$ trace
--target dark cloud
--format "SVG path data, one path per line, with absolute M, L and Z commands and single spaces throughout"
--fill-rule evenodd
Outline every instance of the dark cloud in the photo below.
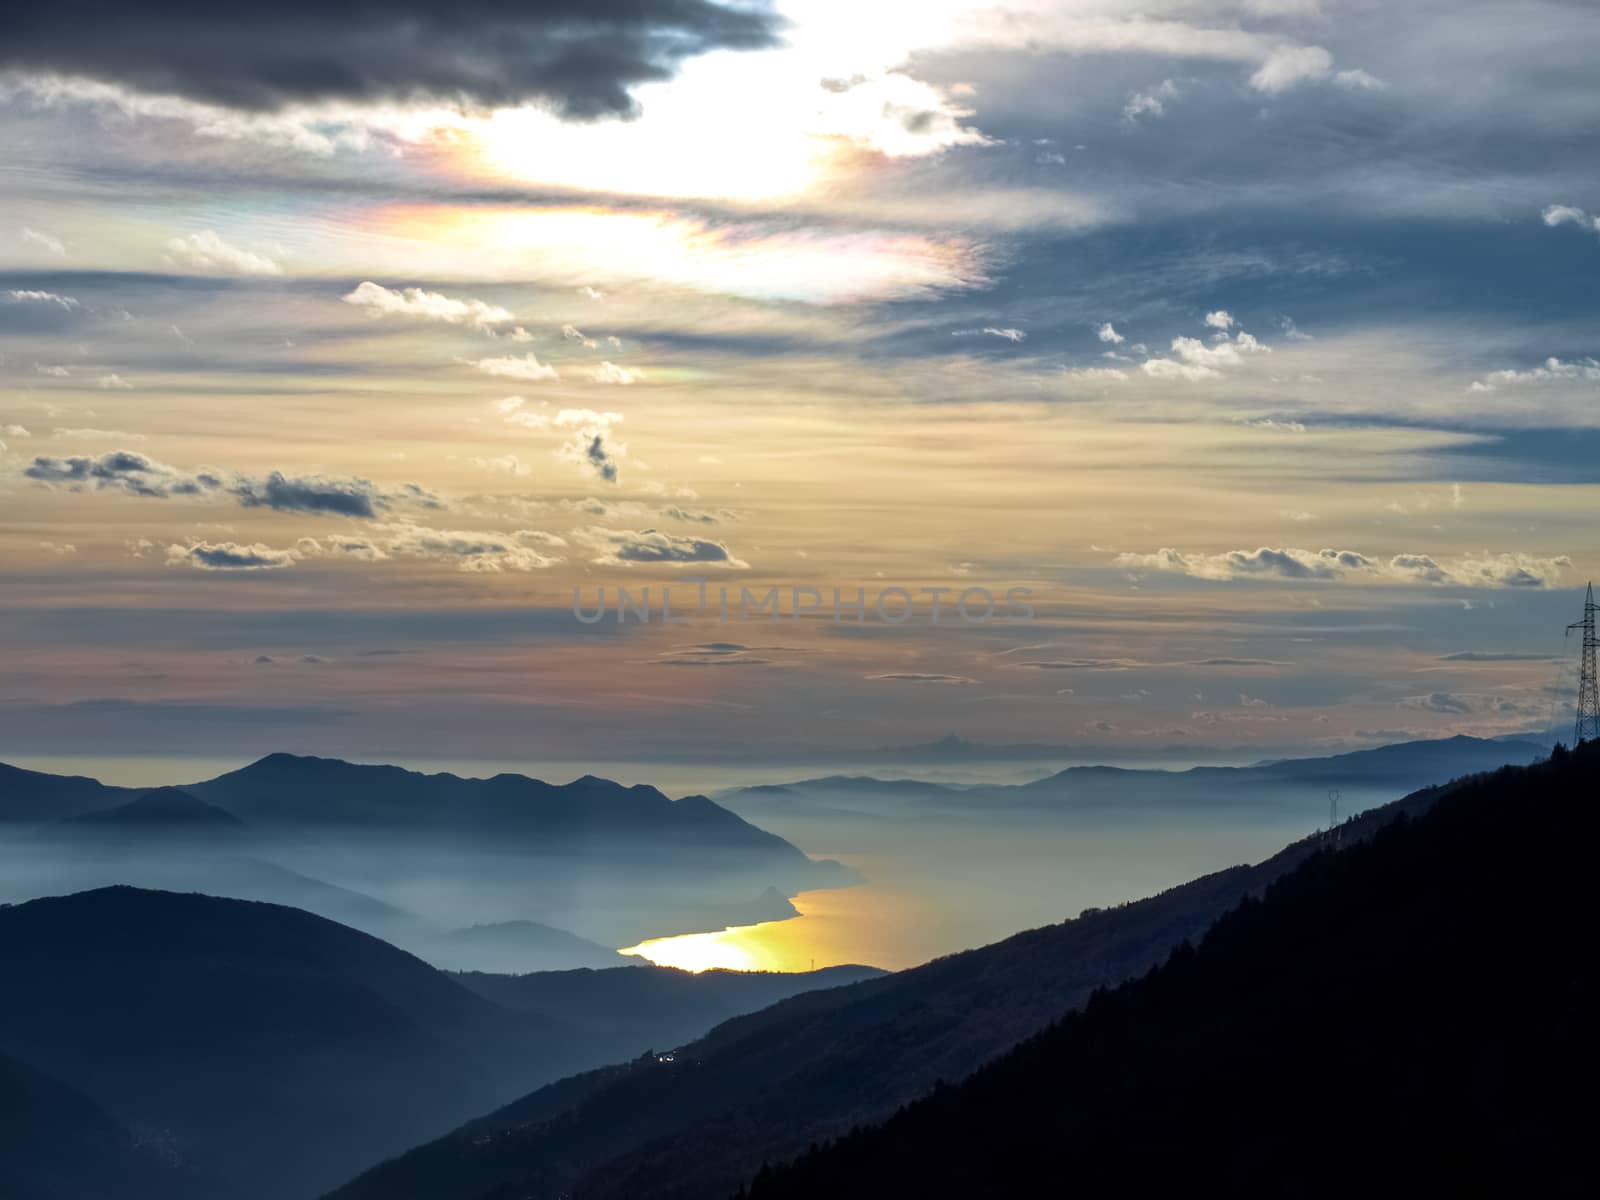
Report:
M 125 491 L 134 495 L 155 498 L 200 494 L 223 487 L 222 477 L 210 472 L 186 472 L 134 452 L 119 450 L 94 458 L 79 456 L 60 458 L 39 455 L 24 472 L 26 476 L 43 483 L 78 489 L 88 486 Z
M 375 518 L 388 501 L 377 487 L 369 481 L 357 478 L 342 480 L 319 477 L 290 478 L 275 470 L 263 480 L 242 480 L 232 489 L 244 507 L 268 507 L 278 511 L 320 513 L 368 519 Z
M 186 546 L 173 545 L 168 548 L 167 561 L 169 565 L 186 565 L 204 570 L 230 571 L 239 570 L 254 571 L 286 568 L 294 564 L 296 557 L 293 552 L 276 550 L 260 544 L 212 543 L 199 542 Z
M 933 673 L 897 672 L 871 675 L 864 677 L 869 680 L 935 684 L 969 685 L 978 682 L 972 678 L 949 674 Z
M 670 77 L 685 59 L 717 49 L 751 49 L 773 44 L 777 20 L 764 6 L 735 6 L 708 0 L 394 0 L 381 6 L 350 0 L 285 0 L 202 6 L 183 0 L 151 0 L 135 5 L 108 0 L 63 0 L 55 4 L 9 5 L 0 11 L 0 70 L 88 77 L 150 94 L 172 95 L 246 111 L 271 111 L 302 102 L 442 101 L 467 107 L 543 103 L 570 120 L 633 114 L 630 87 Z
M 1546 662 L 1557 661 L 1552 656 L 1522 653 L 1466 651 L 1440 656 L 1439 661 L 1448 662 L 1490 663 L 1503 662 Z
M 606 446 L 604 434 L 598 432 L 587 438 L 583 450 L 584 456 L 599 477 L 607 482 L 616 482 L 618 475 L 618 466 Z
M 77 490 L 88 488 L 120 490 L 136 496 L 161 499 L 217 493 L 232 494 L 243 507 L 266 507 L 277 511 L 322 514 L 371 519 L 398 503 L 437 510 L 446 507 L 438 497 L 412 482 L 388 491 L 363 478 L 290 477 L 277 470 L 260 479 L 205 469 L 190 471 L 165 464 L 133 451 L 118 450 L 93 458 L 85 456 L 57 457 L 37 456 L 23 474 L 43 484 Z
M 749 565 L 733 556 L 726 544 L 717 541 L 661 532 L 653 529 L 638 531 L 593 528 L 576 532 L 576 536 L 602 552 L 594 561 L 611 565 L 650 564 L 683 565 L 700 564 L 742 569 Z

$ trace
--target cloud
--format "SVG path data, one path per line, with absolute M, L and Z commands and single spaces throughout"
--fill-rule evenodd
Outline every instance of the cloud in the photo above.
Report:
M 1257 90 L 1271 94 L 1282 92 L 1303 82 L 1327 78 L 1331 70 L 1333 60 L 1328 51 L 1319 46 L 1295 46 L 1285 45 L 1273 49 L 1250 79 L 1251 86 Z
M 1124 336 L 1118 332 L 1110 322 L 1102 323 L 1097 332 L 1098 339 L 1104 343 L 1121 344 L 1126 340 Z
M 935 673 L 893 672 L 869 675 L 864 678 L 875 681 L 889 681 L 944 685 L 975 685 L 978 681 L 969 677 L 950 674 Z
M 1547 702 L 1493 694 L 1448 692 L 1440 691 L 1425 695 L 1402 698 L 1396 705 L 1401 708 L 1423 711 L 1444 715 L 1486 715 L 1499 717 L 1532 718 L 1544 719 L 1550 716 L 1552 706 Z
M 206 230 L 183 237 L 173 237 L 166 244 L 168 258 L 176 263 L 202 271 L 245 276 L 268 276 L 281 274 L 281 267 L 270 257 L 233 246 L 226 242 L 214 231 Z
M 537 382 L 558 379 L 560 374 L 555 367 L 539 361 L 533 352 L 520 356 L 492 357 L 471 361 L 471 365 L 489 375 L 531 382 Z
M 90 486 L 98 490 L 117 490 L 148 498 L 201 495 L 224 487 L 223 476 L 209 471 L 187 472 L 130 451 L 118 450 L 95 458 L 76 456 L 64 458 L 38 456 L 24 472 L 25 476 L 47 485 L 60 485 L 76 491 Z
M 1569 224 L 1574 225 L 1589 232 L 1600 233 L 1600 217 L 1592 217 L 1583 210 L 1572 206 L 1556 204 L 1543 209 L 1542 218 L 1545 225 L 1553 228 Z
M 133 390 L 134 385 L 126 381 L 119 374 L 111 373 L 100 377 L 97 381 L 97 387 L 103 390 Z
M 1160 118 L 1166 114 L 1166 104 L 1180 97 L 1180 90 L 1175 81 L 1168 79 L 1146 91 L 1135 92 L 1129 98 L 1122 109 L 1122 119 L 1129 124 L 1135 124 L 1142 117 Z
M 1486 663 L 1519 662 L 1548 662 L 1557 660 L 1549 655 L 1544 655 L 1507 652 L 1465 651 L 1439 656 L 1438 661 L 1447 662 Z
M 1079 658 L 1062 660 L 1037 660 L 1021 662 L 1020 666 L 1031 669 L 1055 671 L 1121 671 L 1130 670 L 1142 665 L 1136 660 L 1124 658 Z
M 1027 335 L 1024 331 L 1014 328 L 1007 328 L 987 327 L 981 330 L 982 334 L 1002 339 L 1016 343 L 1020 343 L 1026 340 Z
M 277 511 L 335 515 L 375 520 L 380 511 L 400 499 L 417 500 L 431 507 L 439 507 L 438 500 L 415 485 L 409 485 L 400 493 L 385 493 L 370 481 L 359 478 L 336 479 L 319 476 L 290 477 L 274 470 L 264 479 L 239 479 L 231 489 L 244 507 L 266 507 Z
M 171 466 L 130 450 L 116 450 L 96 458 L 85 456 L 57 457 L 37 456 L 23 474 L 46 486 L 60 486 L 72 490 L 115 490 L 146 498 L 166 499 L 176 497 L 221 494 L 233 496 L 243 508 L 265 507 L 278 511 L 374 519 L 394 505 L 407 504 L 428 508 L 444 507 L 436 496 L 414 483 L 387 490 L 363 478 L 292 477 L 275 470 L 262 479 L 209 469 L 190 471 Z
M 599 349 L 599 343 L 585 335 L 572 324 L 564 324 L 561 328 L 561 334 L 564 340 L 571 341 L 576 343 L 587 349 Z
M 1538 386 L 1576 382 L 1600 383 L 1600 362 L 1590 357 L 1576 362 L 1564 361 L 1556 357 L 1549 357 L 1541 366 L 1521 371 L 1512 369 L 1496 371 L 1471 384 L 1469 390 L 1476 392 L 1493 392 L 1502 387 Z
M 1337 71 L 1333 77 L 1334 84 L 1348 91 L 1381 91 L 1387 89 L 1388 83 L 1360 68 Z
M 545 554 L 524 544 L 514 535 L 466 531 L 437 530 L 409 523 L 386 526 L 377 540 L 384 553 L 390 556 L 452 562 L 463 572 L 476 573 L 528 572 L 545 569 L 563 562 L 562 558 Z
M 1119 384 L 1128 382 L 1129 378 L 1127 372 L 1116 368 L 1094 367 L 1069 368 L 1062 373 L 1068 381 L 1089 384 Z
M 455 324 L 469 324 L 484 328 L 513 320 L 513 314 L 502 307 L 475 299 L 459 299 L 415 287 L 393 290 L 371 281 L 365 281 L 341 298 L 343 302 L 361 308 L 373 317 L 396 316 Z
M 1180 336 L 1171 342 L 1172 358 L 1152 358 L 1142 364 L 1141 369 L 1154 379 L 1183 379 L 1195 382 L 1219 377 L 1224 371 L 1244 366 L 1245 356 L 1271 353 L 1271 348 L 1258 341 L 1253 335 L 1241 330 L 1230 341 L 1225 333 L 1219 333 L 1209 344 L 1198 339 Z M 1207 317 L 1208 325 L 1213 317 L 1228 317 L 1227 313 L 1214 313 Z
M 34 8 L 25 19 L 9 21 L 0 48 L 0 70 L 100 80 L 130 90 L 256 113 L 321 102 L 414 103 L 429 100 L 466 109 L 535 104 L 576 120 L 634 114 L 633 86 L 670 78 L 684 60 L 716 49 L 759 49 L 775 42 L 777 19 L 767 8 L 707 0 L 489 0 L 464 6 L 451 0 L 392 0 L 378 13 L 368 7 L 303 0 L 225 7 L 197 7 L 182 0 L 149 0 L 136 6 L 105 0 Z
M 590 375 L 596 383 L 629 386 L 643 378 L 642 372 L 622 367 L 605 360 Z
M 220 543 L 194 542 L 187 545 L 169 544 L 166 553 L 167 566 L 186 565 L 197 569 L 224 571 L 281 569 L 293 565 L 299 557 L 294 551 L 280 551 L 261 544 L 245 545 L 230 542 Z
M 1204 323 L 1211 328 L 1224 331 L 1232 329 L 1237 323 L 1234 317 L 1225 310 L 1217 310 L 1208 313 L 1204 319 Z
M 37 290 L 22 290 L 12 289 L 2 293 L 8 301 L 15 304 L 53 305 L 67 312 L 81 309 L 82 305 L 74 298 L 47 291 Z
M 695 537 L 665 533 L 652 529 L 637 531 L 593 527 L 573 532 L 574 536 L 599 553 L 593 561 L 600 564 L 628 566 L 650 564 L 676 566 L 698 565 L 732 569 L 747 569 L 749 565 L 734 556 L 725 543 Z
M 558 428 L 575 430 L 575 434 L 555 452 L 559 459 L 592 469 L 597 476 L 608 483 L 616 483 L 619 477 L 619 458 L 626 455 L 626 446 L 614 444 L 609 439 L 611 427 L 624 419 L 621 413 L 583 409 L 564 409 L 544 423 Z
M 1263 547 L 1253 551 L 1237 550 L 1218 554 L 1186 553 L 1167 547 L 1150 554 L 1124 553 L 1115 556 L 1114 566 L 1169 571 L 1207 580 L 1274 579 L 1289 581 L 1358 581 L 1500 588 L 1540 588 L 1554 585 L 1572 562 L 1567 556 L 1541 557 L 1519 554 L 1470 556 L 1442 562 L 1428 555 L 1405 553 L 1385 561 L 1349 550 L 1281 548 Z
M 21 240 L 27 243 L 39 246 L 55 256 L 62 257 L 67 256 L 67 248 L 61 240 L 49 234 L 24 226 L 20 232 Z

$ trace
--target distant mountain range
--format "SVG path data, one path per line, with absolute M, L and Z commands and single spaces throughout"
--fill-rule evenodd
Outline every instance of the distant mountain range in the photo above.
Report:
M 1093 749 L 1077 745 L 1041 743 L 993 743 L 973 741 L 951 733 L 932 741 L 896 747 L 885 747 L 855 752 L 851 757 L 856 762 L 913 765 L 949 765 L 1010 762 L 1045 762 L 1084 758 L 1095 753 Z M 1260 749 L 1247 746 L 1208 745 L 1198 746 L 1191 743 L 1141 748 L 1141 758 L 1158 761 L 1173 760 L 1193 762 L 1197 759 L 1232 760 L 1248 759 L 1260 755 Z M 1508 735 L 1504 740 L 1536 742 L 1547 750 L 1557 741 L 1570 737 L 1570 729 Z M 1102 757 L 1116 757 L 1117 751 L 1107 748 L 1101 751 Z
M 842 1135 L 858 1124 L 883 1119 L 941 1082 L 961 1079 L 1087 1000 L 1094 991 L 1143 974 L 1248 896 L 1255 896 L 1331 844 L 1327 834 L 1294 844 L 1261 864 L 1214 873 L 1151 898 L 1082 916 L 874 981 L 796 998 L 727 1023 L 696 1042 L 677 1048 L 671 1062 L 648 1059 L 606 1068 L 538 1092 L 369 1172 L 333 1194 L 336 1200 L 500 1200 L 501 1196 L 548 1200 L 570 1194 L 589 1200 L 675 1200 L 730 1195 L 762 1165 L 798 1154 L 814 1141 Z M 1345 822 L 1339 831 L 1346 845 L 1368 838 L 1400 815 L 1426 812 L 1447 789 L 1428 789 Z
M 1424 813 L 1335 853 L 1317 855 L 1217 923 L 1195 950 L 1184 943 L 1160 968 L 1091 1002 L 958 1085 L 934 1092 L 876 1128 L 863 1130 L 754 1180 L 745 1200 L 1012 1197 L 1038 1195 L 1043 1179 L 1086 1194 L 1176 1194 L 1196 1189 L 1227 1195 L 1579 1195 L 1593 1183 L 1585 1094 L 1594 985 L 1586 958 L 1598 743 L 1550 762 L 1468 781 Z
M 1268 761 L 1245 767 L 1200 766 L 1181 770 L 1137 769 L 1102 766 L 1072 766 L 1026 784 L 961 785 L 917 780 L 834 775 L 782 784 L 733 789 L 719 794 L 719 800 L 751 815 L 803 805 L 823 806 L 843 816 L 866 805 L 881 812 L 925 808 L 971 809 L 1016 807 L 1070 810 L 1153 808 L 1171 809 L 1252 805 L 1298 800 L 1325 807 L 1328 789 L 1348 790 L 1349 808 L 1472 773 L 1535 761 L 1548 753 L 1548 748 L 1535 742 L 1458 737 L 1409 742 L 1324 757 Z
M 703 1032 L 724 1018 L 809 989 L 880 974 L 866 967 L 796 976 L 699 977 L 643 965 L 544 977 L 451 976 L 372 937 L 291 908 L 203 896 L 113 888 L 0 908 L 0 1112 L 62 1113 L 73 1123 L 37 1143 L 12 1136 L 13 1116 L 0 1120 L 0 1196 L 22 1200 L 104 1200 L 109 1196 L 180 1200 L 189 1181 L 214 1180 L 195 1200 L 304 1200 L 362 1167 L 544 1081 Z M 120 1189 L 62 1167 L 80 1151 L 101 1156 L 107 1177 L 131 1162 L 155 1181 L 150 1192 Z M 8 1179 L 56 1179 L 57 1191 L 38 1186 L 5 1190 Z
M 672 800 L 652 787 L 622 785 L 590 776 L 559 786 L 508 773 L 480 780 L 276 753 L 234 772 L 180 788 L 128 789 L 0 765 L 0 828 L 13 827 L 8 869 L 0 872 L 0 894 L 19 898 L 120 883 L 282 902 L 349 923 L 457 968 L 535 970 L 599 965 L 609 949 L 647 939 L 793 916 L 787 897 L 808 889 L 847 886 L 861 877 L 835 861 L 815 859 L 701 795 Z M 451 910 L 435 912 L 427 900 L 448 896 Z M 403 878 L 388 867 L 393 858 L 409 863 Z M 35 847 L 16 860 L 20 845 Z

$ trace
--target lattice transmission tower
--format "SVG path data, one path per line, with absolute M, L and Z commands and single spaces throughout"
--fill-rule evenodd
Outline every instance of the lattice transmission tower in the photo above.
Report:
M 1596 619 L 1597 606 L 1594 597 L 1593 584 L 1589 583 L 1583 618 L 1568 627 L 1568 634 L 1575 630 L 1582 632 L 1582 656 L 1575 731 L 1575 744 L 1581 744 L 1588 739 L 1600 739 L 1600 678 L 1597 674 L 1597 659 L 1600 655 L 1600 640 L 1597 640 Z

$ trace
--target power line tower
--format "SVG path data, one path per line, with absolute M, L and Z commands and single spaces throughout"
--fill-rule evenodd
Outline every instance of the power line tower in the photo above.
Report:
M 1597 606 L 1594 598 L 1593 585 L 1589 583 L 1583 619 L 1568 626 L 1568 633 L 1578 629 L 1582 635 L 1582 660 L 1575 729 L 1575 744 L 1581 744 L 1588 739 L 1600 739 L 1600 678 L 1597 674 L 1597 654 L 1600 650 L 1600 639 L 1597 639 L 1596 619 Z

